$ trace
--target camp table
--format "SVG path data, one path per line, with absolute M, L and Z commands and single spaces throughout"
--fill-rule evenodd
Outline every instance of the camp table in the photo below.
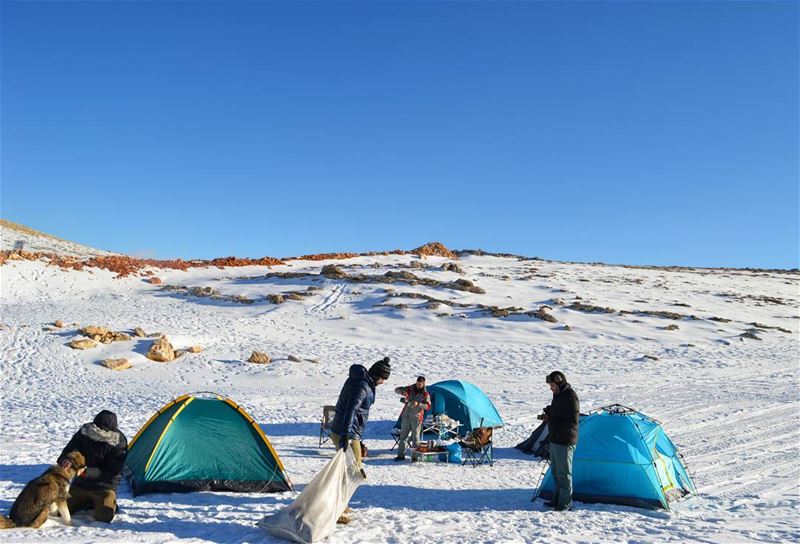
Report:
M 450 452 L 445 448 L 443 448 L 439 451 L 432 451 L 428 450 L 422 451 L 414 448 L 412 451 L 412 458 L 416 457 L 418 460 L 428 462 L 442 462 L 449 463 L 449 458 Z M 444 455 L 445 457 L 444 461 L 440 461 L 439 456 Z
M 459 436 L 458 430 L 461 425 L 461 423 L 455 420 L 449 419 L 444 421 L 436 417 L 426 418 L 423 422 L 422 436 L 428 433 L 436 434 L 440 440 L 444 440 L 457 439 Z

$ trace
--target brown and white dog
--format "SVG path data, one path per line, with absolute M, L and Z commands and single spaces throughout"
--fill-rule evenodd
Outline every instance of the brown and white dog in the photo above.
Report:
M 0 529 L 16 527 L 24 527 L 37 528 L 43 524 L 51 513 L 58 511 L 66 524 L 71 526 L 71 519 L 67 504 L 71 480 L 85 471 L 85 458 L 79 451 L 71 451 L 59 464 L 51 466 L 40 476 L 28 483 L 16 499 L 11 509 L 9 517 L 0 515 Z

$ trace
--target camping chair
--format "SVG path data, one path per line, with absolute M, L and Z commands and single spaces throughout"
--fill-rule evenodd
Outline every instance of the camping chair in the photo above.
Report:
M 335 413 L 335 405 L 325 405 L 323 408 L 323 414 L 321 419 L 319 441 L 319 446 L 322 447 L 326 442 L 331 441 L 330 431 L 331 433 L 331 427 Z
M 462 454 L 464 458 L 462 466 L 470 463 L 474 468 L 486 462 L 493 467 L 493 447 L 492 442 L 493 428 L 489 427 L 477 427 L 463 439 L 459 442 L 462 448 Z

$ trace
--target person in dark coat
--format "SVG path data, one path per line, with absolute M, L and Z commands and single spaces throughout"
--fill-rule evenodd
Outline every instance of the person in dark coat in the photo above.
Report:
M 93 422 L 84 424 L 73 436 L 59 457 L 59 463 L 70 451 L 79 450 L 86 460 L 86 471 L 72 482 L 70 489 L 70 498 L 67 502 L 70 513 L 92 508 L 96 520 L 110 523 L 116 512 L 116 491 L 127 454 L 127 439 L 118 428 L 117 416 L 113 412 L 103 410 L 95 416 Z
M 553 395 L 553 399 L 550 405 L 545 409 L 546 419 L 549 425 L 550 457 L 551 469 L 555 484 L 553 497 L 548 505 L 559 511 L 569 510 L 572 506 L 572 462 L 575 449 L 578 439 L 578 427 L 580 407 L 578 398 L 562 371 L 553 371 L 546 378 L 546 382 L 549 386 Z
M 369 415 L 370 409 L 375 399 L 375 388 L 388 380 L 391 372 L 389 357 L 385 358 L 375 363 L 367 370 L 364 366 L 357 364 L 352 365 L 349 370 L 349 375 L 342 388 L 336 405 L 334 418 L 331 427 L 331 436 L 333 443 L 337 445 L 337 449 L 346 449 L 350 444 L 357 464 L 360 469 L 362 464 L 361 440 Z

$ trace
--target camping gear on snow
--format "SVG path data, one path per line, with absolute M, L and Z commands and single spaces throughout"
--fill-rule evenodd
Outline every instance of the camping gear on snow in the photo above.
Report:
M 503 421 L 494 405 L 484 392 L 475 385 L 465 381 L 457 380 L 447 380 L 428 386 L 428 391 L 431 396 L 431 409 L 424 414 L 426 418 L 430 417 L 434 418 L 442 414 L 459 423 L 458 435 L 463 437 L 475 428 L 481 426 L 497 428 L 504 425 Z M 400 428 L 400 418 L 394 426 Z M 423 434 L 428 431 L 423 425 Z M 439 432 L 438 428 L 435 432 Z
M 670 502 L 688 494 L 695 494 L 696 490 L 682 457 L 674 444 L 665 433 L 659 422 L 633 409 L 616 404 L 592 411 L 586 417 L 582 417 L 579 424 L 579 439 L 573 458 L 572 472 L 573 486 L 573 499 L 578 501 L 620 504 L 652 509 L 659 508 L 669 509 Z M 552 470 L 548 469 L 534 497 L 552 498 L 554 483 Z
M 123 471 L 132 488 L 134 496 L 150 492 L 185 492 L 202 490 L 252 492 L 277 492 L 291 490 L 292 486 L 280 459 L 260 427 L 243 409 L 230 399 L 211 393 L 212 397 L 198 397 L 199 393 L 183 395 L 170 402 L 150 418 L 131 441 Z
M 524 453 L 534 455 L 545 459 L 549 459 L 549 438 L 548 440 L 549 430 L 548 423 L 544 421 L 532 432 L 531 436 L 514 447 L 520 450 Z
M 448 459 L 450 463 L 461 464 L 462 462 L 462 449 L 460 443 L 454 442 L 447 446 L 447 449 L 449 454 Z
M 356 490 L 365 480 L 356 464 L 353 455 L 349 448 L 345 450 L 338 450 L 334 456 L 303 490 L 294 502 L 276 513 L 261 520 L 258 525 L 271 534 L 294 542 L 305 543 L 318 542 L 328 537 L 334 530 L 338 519 L 346 509 L 350 499 Z
M 463 459 L 462 466 L 470 463 L 474 468 L 486 462 L 493 467 L 493 447 L 492 442 L 493 428 L 480 426 L 474 429 L 463 439 L 459 443 L 462 450 Z
M 320 424 L 319 445 L 321 447 L 327 442 L 331 440 L 330 434 L 331 430 L 331 427 L 335 413 L 335 405 L 325 405 L 323 408 L 323 413 Z

